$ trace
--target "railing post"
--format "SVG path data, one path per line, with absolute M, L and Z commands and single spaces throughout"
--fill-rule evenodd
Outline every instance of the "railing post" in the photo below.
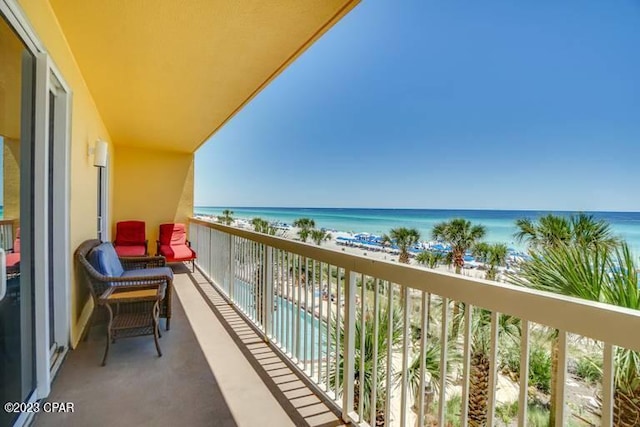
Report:
M 207 250 L 208 248 L 208 276 L 213 280 L 214 274 L 215 266 L 214 268 L 215 262 L 214 256 L 215 250 L 215 237 L 217 233 L 214 229 L 207 229 L 209 238 L 208 240 L 209 244 Z M 222 289 L 224 286 L 222 283 Z
M 603 402 L 602 407 L 601 423 L 602 427 L 610 427 L 614 425 L 614 408 L 615 404 L 614 400 L 615 368 L 614 349 L 612 345 L 608 343 L 604 343 L 603 365 L 602 386 L 602 398 Z
M 468 303 L 465 308 L 465 312 L 464 323 L 465 327 L 464 331 L 463 358 L 463 364 L 462 368 L 463 372 L 462 393 L 462 400 L 460 422 L 461 427 L 468 427 L 468 409 L 470 385 L 470 367 L 472 332 L 472 320 L 474 307 Z
M 490 363 L 489 380 L 488 400 L 487 417 L 487 425 L 491 426 L 495 425 L 494 419 L 495 417 L 496 395 L 497 389 L 497 363 L 498 347 L 500 314 L 494 310 L 491 314 L 491 344 L 489 358 Z
M 347 270 L 345 273 L 345 310 L 343 322 L 344 324 L 343 349 L 343 388 L 342 417 L 344 422 L 350 422 L 352 418 L 356 420 L 357 414 L 354 418 L 354 382 L 355 374 L 354 370 L 355 354 L 355 311 L 356 273 Z
M 229 263 L 228 267 L 229 273 L 229 300 L 231 304 L 235 303 L 234 283 L 235 281 L 235 253 L 234 240 L 234 236 L 229 234 Z
M 566 394 L 565 391 L 565 384 L 567 372 L 567 332 L 563 330 L 558 330 L 558 353 L 556 393 L 555 424 L 557 426 L 564 426 L 566 418 L 565 403 Z
M 525 427 L 528 420 L 527 414 L 528 412 L 527 404 L 528 398 L 528 383 L 529 361 L 529 349 L 530 345 L 529 338 L 530 334 L 529 321 L 523 319 L 521 326 L 521 346 L 520 369 L 519 413 L 518 418 L 518 427 Z
M 269 338 L 273 333 L 273 304 L 274 300 L 273 283 L 273 248 L 270 246 L 266 246 L 264 253 L 264 275 L 263 296 L 264 318 L 264 336 L 265 342 L 269 342 Z
M 440 426 L 445 426 L 446 408 L 447 363 L 448 359 L 449 320 L 449 299 L 443 296 L 442 300 L 441 333 L 440 365 L 440 392 L 438 408 L 438 418 Z M 454 304 L 458 303 L 455 300 Z

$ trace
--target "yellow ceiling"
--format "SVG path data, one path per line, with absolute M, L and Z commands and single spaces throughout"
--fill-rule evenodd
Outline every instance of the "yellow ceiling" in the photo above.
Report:
M 173 1 L 164 0 L 51 0 L 52 6 L 110 134 L 114 144 L 193 152 L 305 49 L 357 4 L 359 0 L 204 0 Z

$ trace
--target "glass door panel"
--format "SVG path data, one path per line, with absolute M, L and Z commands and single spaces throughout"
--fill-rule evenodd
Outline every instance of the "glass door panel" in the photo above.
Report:
M 33 258 L 33 162 L 34 141 L 33 132 L 34 113 L 35 59 L 0 13 L 0 120 L 1 194 L 0 244 L 6 258 L 6 283 L 0 283 L 0 366 L 0 402 L 25 402 L 35 389 L 34 313 Z M 0 410 L 0 426 L 12 425 L 18 415 Z
M 57 348 L 55 328 L 55 294 L 54 265 L 53 261 L 54 257 L 54 239 L 53 234 L 55 225 L 54 220 L 54 153 L 55 140 L 56 96 L 54 92 L 50 90 L 49 95 L 49 137 L 47 158 L 48 177 L 47 220 L 48 226 L 47 247 L 48 259 L 49 259 L 47 276 L 49 287 L 48 299 L 49 315 L 49 346 L 51 350 L 51 356 L 55 355 Z M 52 356 L 51 364 L 54 361 Z

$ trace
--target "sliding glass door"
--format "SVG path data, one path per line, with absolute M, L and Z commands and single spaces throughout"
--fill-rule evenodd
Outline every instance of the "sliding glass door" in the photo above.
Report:
M 34 238 L 33 232 L 34 192 L 33 168 L 34 150 L 34 104 L 36 59 L 14 32 L 1 13 L 0 15 L 0 142 L 1 146 L 0 157 L 2 166 L 1 189 L 2 218 L 0 222 L 0 261 L 4 261 L 0 275 L 0 402 L 26 402 L 36 388 L 36 370 L 33 256 Z M 0 410 L 0 426 L 12 425 L 20 414 Z

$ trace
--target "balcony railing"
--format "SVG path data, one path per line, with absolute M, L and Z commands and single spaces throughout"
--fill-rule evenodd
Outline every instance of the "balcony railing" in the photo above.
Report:
M 0 222 L 0 248 L 5 249 L 9 249 L 13 248 L 17 220 L 11 219 L 2 219 Z
M 427 421 L 444 427 L 447 423 L 447 403 L 459 389 L 461 403 L 457 414 L 463 427 L 469 424 L 469 401 L 477 391 L 477 351 L 486 353 L 488 379 L 479 411 L 485 413 L 486 425 L 497 425 L 499 361 L 504 345 L 502 325 L 509 319 L 520 331 L 518 338 L 509 345 L 516 345 L 520 369 L 517 381 L 517 425 L 526 427 L 532 343 L 539 335 L 553 336 L 558 349 L 555 416 L 556 425 L 566 425 L 570 418 L 583 417 L 568 400 L 569 360 L 576 345 L 596 349 L 602 363 L 602 382 L 596 387 L 601 405 L 592 409 L 602 426 L 614 425 L 615 352 L 617 347 L 640 352 L 640 312 L 617 307 L 504 284 L 362 257 L 303 243 L 203 221 L 192 218 L 190 229 L 191 244 L 198 254 L 197 267 L 257 329 L 312 382 L 317 391 L 338 406 L 344 420 L 361 425 L 423 425 Z M 482 328 L 471 326 L 485 318 Z M 483 335 L 486 343 L 479 351 Z

